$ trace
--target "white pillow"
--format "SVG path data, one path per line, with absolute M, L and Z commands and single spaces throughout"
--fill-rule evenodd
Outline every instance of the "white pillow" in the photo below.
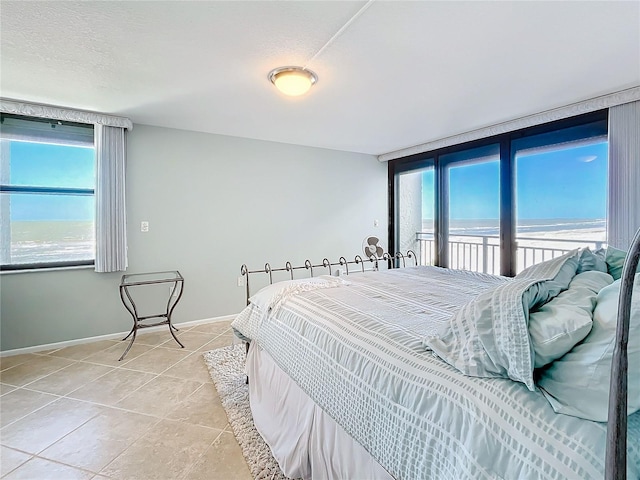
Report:
M 613 279 L 609 274 L 598 271 L 586 271 L 575 276 L 567 289 L 535 311 L 530 312 L 529 327 L 529 332 L 535 355 L 535 367 L 540 368 L 563 356 L 568 352 L 589 333 L 592 327 L 592 316 L 598 292 L 604 287 L 612 283 Z
M 564 356 L 544 369 L 538 385 L 556 412 L 595 421 L 607 422 L 611 367 L 616 333 L 618 302 L 620 291 L 620 279 L 600 291 L 597 297 L 592 329 L 587 337 Z M 632 299 L 628 346 L 628 415 L 640 410 L 640 275 L 636 275 Z
M 261 309 L 264 312 L 268 312 L 281 303 L 288 297 L 302 292 L 325 288 L 331 288 L 349 284 L 349 282 L 339 277 L 334 277 L 327 275 L 320 275 L 322 276 L 299 279 L 282 281 L 265 286 L 249 299 L 250 303 Z

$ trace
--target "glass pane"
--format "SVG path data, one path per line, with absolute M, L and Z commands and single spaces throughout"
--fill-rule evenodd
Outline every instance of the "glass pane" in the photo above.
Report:
M 435 178 L 433 166 L 426 169 L 404 173 L 398 175 L 396 194 L 397 216 L 397 250 L 404 253 L 411 249 L 418 255 L 420 265 L 433 265 L 435 258 L 434 227 Z
M 606 224 L 608 165 L 608 145 L 606 141 L 598 141 L 591 144 L 574 146 L 558 146 L 554 149 L 547 149 L 538 153 L 529 151 L 516 154 L 517 236 L 517 273 L 531 265 L 560 255 L 578 247 L 600 248 L 606 241 Z
M 94 189 L 95 185 L 95 169 L 94 148 L 14 141 L 10 141 L 9 177 L 3 176 L 3 183 L 12 185 L 27 186 L 82 188 Z
M 94 196 L 20 194 L 0 194 L 0 203 L 2 210 L 2 240 L 1 245 L 2 257 L 1 261 L 2 265 L 17 264 L 46 263 L 93 260 L 95 256 L 94 221 L 94 211 L 95 205 Z
M 500 274 L 500 243 L 499 239 L 500 227 L 500 167 L 498 147 L 495 146 L 496 153 L 488 156 L 484 154 L 480 157 L 452 164 L 447 168 L 448 178 L 448 187 L 449 215 L 447 236 L 449 268 L 496 274 Z
M 174 282 L 177 280 L 181 280 L 182 278 L 178 271 L 166 271 L 164 272 L 159 272 L 136 274 L 124 275 L 122 280 L 121 285 L 139 285 L 151 283 Z

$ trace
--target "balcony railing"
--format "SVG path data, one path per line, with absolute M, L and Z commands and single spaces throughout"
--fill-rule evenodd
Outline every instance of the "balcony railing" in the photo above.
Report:
M 485 273 L 500 274 L 500 254 L 499 235 L 489 235 L 450 234 L 448 243 L 449 251 L 449 268 L 459 269 Z M 519 272 L 530 266 L 543 261 L 560 256 L 576 248 L 587 247 L 598 249 L 606 245 L 605 241 L 597 240 L 565 239 L 530 237 L 523 237 L 517 236 L 517 271 Z M 435 256 L 435 243 L 433 233 L 417 232 L 416 239 L 419 263 L 421 265 L 433 265 Z

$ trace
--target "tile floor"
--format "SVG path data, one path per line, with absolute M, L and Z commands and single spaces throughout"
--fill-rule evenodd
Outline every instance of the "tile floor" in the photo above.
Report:
M 177 334 L 186 348 L 181 349 L 166 330 L 140 334 L 125 359 L 117 362 L 127 343 L 114 340 L 99 341 L 45 352 L 0 358 L 0 478 L 5 479 L 54 480 L 91 479 L 251 479 L 250 474 L 202 358 L 203 352 L 230 344 L 234 340 L 227 321 L 181 328 Z

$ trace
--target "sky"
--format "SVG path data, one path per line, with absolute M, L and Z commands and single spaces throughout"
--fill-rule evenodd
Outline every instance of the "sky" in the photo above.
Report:
M 516 161 L 517 220 L 548 219 L 606 219 L 607 177 L 607 142 L 518 157 Z M 12 141 L 11 146 L 10 176 L 13 184 L 20 185 L 95 188 L 94 149 L 88 148 Z M 489 161 L 450 168 L 450 217 L 454 220 L 499 218 L 499 161 Z M 94 198 L 89 196 L 58 196 L 26 194 L 12 194 L 11 220 L 92 220 L 94 215 Z M 434 178 L 433 169 L 423 172 L 423 218 L 433 218 Z
M 88 188 L 93 189 L 95 185 L 95 172 L 94 149 L 90 148 L 12 141 L 10 148 L 10 176 L 12 185 L 31 186 Z M 11 221 L 36 220 L 92 220 L 94 216 L 94 200 L 92 196 L 65 195 L 61 196 L 29 194 L 11 194 Z
M 606 219 L 608 148 L 607 142 L 595 144 L 516 157 L 516 208 L 518 220 L 551 219 Z M 454 220 L 477 219 L 499 219 L 499 162 L 496 160 L 450 168 L 450 218 Z M 433 219 L 434 170 L 423 172 L 423 219 Z

